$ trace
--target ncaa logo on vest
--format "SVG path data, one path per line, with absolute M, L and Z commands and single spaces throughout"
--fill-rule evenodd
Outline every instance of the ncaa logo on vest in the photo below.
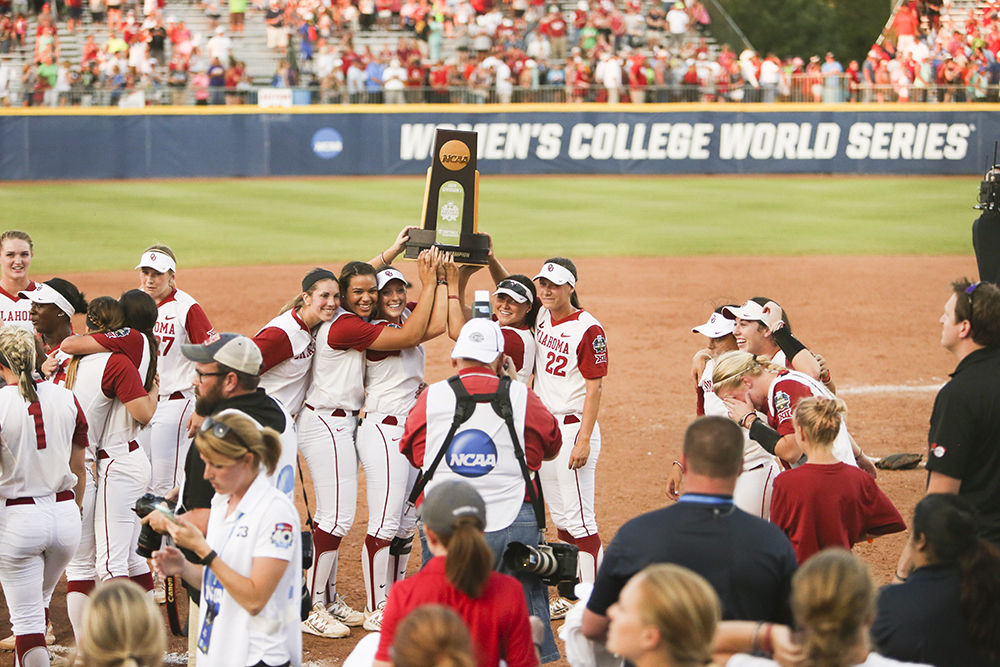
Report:
M 495 468 L 497 461 L 497 449 L 490 436 L 486 433 L 477 429 L 469 429 L 455 435 L 447 451 L 446 460 L 451 470 L 462 476 L 474 478 L 488 474 Z

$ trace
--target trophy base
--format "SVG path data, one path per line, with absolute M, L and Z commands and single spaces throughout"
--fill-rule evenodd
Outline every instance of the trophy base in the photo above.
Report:
M 422 250 L 435 246 L 444 251 L 452 252 L 454 256 L 454 261 L 459 264 L 468 264 L 484 266 L 489 264 L 489 235 L 477 233 L 461 233 L 459 246 L 436 243 L 436 230 L 414 229 L 410 231 L 404 254 L 405 259 L 416 259 Z

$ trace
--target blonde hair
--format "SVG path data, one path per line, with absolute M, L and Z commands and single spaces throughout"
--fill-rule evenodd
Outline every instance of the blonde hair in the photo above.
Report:
M 166 638 L 161 614 L 147 594 L 136 584 L 127 580 L 113 579 L 98 586 L 90 596 L 83 616 L 83 628 L 78 647 L 78 657 L 83 667 L 160 667 L 166 647 Z
M 21 240 L 27 242 L 29 246 L 29 250 L 33 255 L 33 242 L 29 234 L 25 232 L 17 230 L 8 230 L 0 234 L 0 248 L 2 248 L 4 243 L 8 240 Z
M 765 356 L 756 356 L 748 352 L 738 351 L 730 351 L 720 356 L 716 361 L 712 378 L 713 390 L 717 393 L 722 390 L 735 388 L 744 376 L 758 376 L 767 371 L 774 371 L 781 370 L 781 367 L 774 364 Z
M 218 437 L 211 428 L 199 431 L 194 442 L 200 453 L 233 460 L 240 459 L 249 452 L 253 455 L 255 464 L 264 466 L 268 474 L 273 474 L 281 452 L 280 436 L 274 429 L 268 428 L 260 429 L 252 420 L 235 412 L 231 412 L 206 418 L 206 424 L 211 420 L 229 427 L 229 432 L 223 437 Z
M 636 575 L 641 600 L 640 613 L 642 620 L 656 628 L 660 636 L 660 648 L 675 666 L 704 665 L 711 663 L 714 637 L 717 625 L 721 617 L 721 606 L 716 592 L 704 578 L 689 569 L 673 564 L 659 564 L 646 567 Z
M 846 404 L 838 398 L 812 397 L 803 399 L 798 403 L 794 412 L 794 420 L 802 430 L 806 438 L 813 444 L 827 446 L 832 444 L 838 435 L 842 422 L 842 415 L 846 415 Z
M 147 252 L 159 252 L 168 255 L 176 264 L 177 260 L 176 255 L 169 246 L 162 244 L 155 244 L 146 248 L 143 252 L 144 255 Z
M 415 609 L 406 616 L 397 628 L 391 650 L 392 660 L 394 667 L 473 667 L 477 664 L 472 655 L 472 646 L 469 633 L 462 620 L 455 611 L 443 605 L 425 605 Z
M 792 580 L 791 607 L 797 624 L 803 634 L 803 643 L 810 667 L 844 667 L 853 664 L 850 651 L 863 641 L 863 634 L 875 611 L 875 591 L 867 565 L 860 559 L 848 551 L 838 548 L 831 548 L 814 555 L 797 571 Z
M 0 328 L 0 363 L 18 376 L 18 389 L 22 397 L 30 403 L 37 402 L 38 398 L 33 374 L 35 369 L 36 355 L 35 340 L 33 335 L 26 330 L 16 327 L 5 325 Z

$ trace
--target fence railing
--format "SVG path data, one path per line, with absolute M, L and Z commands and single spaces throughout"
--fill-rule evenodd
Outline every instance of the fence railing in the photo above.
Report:
M 396 91 L 375 90 L 357 91 L 325 86 L 282 89 L 284 106 L 318 104 L 377 105 L 438 103 L 443 104 L 552 103 L 556 104 L 621 103 L 641 104 L 691 102 L 752 103 L 930 102 L 997 102 L 1000 87 L 983 85 L 870 85 L 855 83 L 846 77 L 831 77 L 822 82 L 807 76 L 793 76 L 775 85 L 748 86 L 721 82 L 680 85 L 607 88 L 600 85 L 551 85 L 534 87 L 476 88 L 461 86 L 442 88 L 408 88 Z M 0 105 L 50 107 L 69 106 L 133 108 L 160 105 L 273 105 L 276 89 L 260 87 L 230 88 L 195 88 L 162 85 L 142 88 L 47 90 L 22 90 L 0 91 Z

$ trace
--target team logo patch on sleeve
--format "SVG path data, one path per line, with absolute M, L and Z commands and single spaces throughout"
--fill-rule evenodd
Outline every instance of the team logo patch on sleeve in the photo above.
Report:
M 282 522 L 276 524 L 272 533 L 271 538 L 272 543 L 277 547 L 282 548 L 291 548 L 294 536 L 292 524 Z
M 592 345 L 593 345 L 593 349 L 596 354 L 601 354 L 605 353 L 607 348 L 606 344 L 606 340 L 603 335 L 599 335 L 594 338 Z
M 130 331 L 130 328 L 127 327 L 108 332 L 104 335 L 108 338 L 123 338 L 129 335 Z
M 775 410 L 779 419 L 783 420 L 791 417 L 791 403 L 789 395 L 781 391 L 775 392 L 774 401 Z

